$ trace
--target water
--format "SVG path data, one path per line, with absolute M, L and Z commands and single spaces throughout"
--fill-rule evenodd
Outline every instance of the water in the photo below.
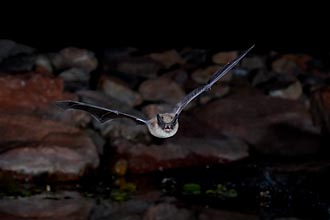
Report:
M 200 167 L 155 173 L 146 175 L 134 175 L 116 176 L 104 171 L 86 177 L 79 182 L 62 184 L 56 183 L 46 183 L 41 180 L 34 183 L 27 183 L 17 182 L 7 177 L 1 182 L 0 219 L 24 219 L 28 218 L 49 219 L 90 219 L 94 220 L 113 219 L 156 219 L 160 217 L 167 219 L 224 219 L 330 219 L 330 198 L 328 173 L 321 162 L 302 162 L 291 166 L 293 162 L 285 161 L 277 162 L 266 160 L 256 162 L 251 159 L 228 165 Z

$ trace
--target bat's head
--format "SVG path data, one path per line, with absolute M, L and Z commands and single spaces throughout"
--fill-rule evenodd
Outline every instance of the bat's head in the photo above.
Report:
M 174 129 L 178 122 L 178 114 L 170 114 L 166 113 L 164 114 L 157 114 L 157 123 L 159 127 L 163 130 L 168 133 L 172 131 Z

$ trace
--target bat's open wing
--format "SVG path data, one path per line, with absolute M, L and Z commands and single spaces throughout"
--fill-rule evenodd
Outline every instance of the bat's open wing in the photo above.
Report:
M 129 114 L 123 113 L 118 111 L 100 107 L 93 105 L 75 101 L 71 101 L 69 100 L 67 101 L 58 101 L 57 100 L 56 105 L 66 110 L 67 109 L 72 109 L 81 110 L 85 111 L 89 113 L 102 123 L 118 118 L 129 118 L 134 120 L 138 123 L 141 124 L 145 124 L 146 120 L 137 117 Z
M 247 50 L 242 54 L 231 62 L 227 64 L 223 67 L 217 70 L 211 77 L 206 84 L 197 88 L 184 97 L 180 102 L 176 105 L 174 110 L 175 114 L 180 114 L 183 109 L 194 99 L 200 95 L 202 93 L 210 89 L 212 86 L 214 84 L 221 78 L 230 71 L 233 67 L 239 63 L 254 46 L 254 45 Z

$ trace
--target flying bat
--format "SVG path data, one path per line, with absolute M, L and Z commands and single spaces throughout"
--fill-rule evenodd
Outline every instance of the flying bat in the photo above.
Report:
M 137 117 L 133 115 L 110 109 L 97 106 L 76 101 L 66 100 L 68 101 L 57 101 L 56 104 L 60 107 L 64 109 L 73 109 L 86 111 L 96 118 L 99 122 L 104 123 L 112 120 L 118 118 L 128 118 L 133 120 L 139 124 L 145 124 L 148 128 L 149 132 L 154 136 L 160 138 L 168 138 L 176 134 L 178 130 L 179 126 L 178 120 L 180 114 L 185 107 L 193 100 L 204 92 L 210 90 L 213 85 L 220 79 L 225 75 L 247 55 L 254 46 L 254 45 L 247 50 L 235 59 L 223 67 L 218 69 L 210 78 L 205 85 L 199 87 L 192 91 L 180 100 L 175 106 L 172 112 L 166 113 L 159 113 L 154 117 L 148 120 Z

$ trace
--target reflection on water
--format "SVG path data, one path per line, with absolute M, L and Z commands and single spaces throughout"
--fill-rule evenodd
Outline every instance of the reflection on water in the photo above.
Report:
M 231 219 L 235 220 L 248 219 L 327 219 L 329 215 L 329 193 L 327 189 L 328 183 L 326 179 L 318 174 L 312 173 L 290 172 L 286 174 L 283 167 L 268 167 L 263 164 L 249 164 L 244 164 L 231 165 L 230 169 L 220 166 L 183 170 L 172 172 L 162 172 L 143 176 L 139 175 L 126 177 L 118 176 L 86 177 L 83 182 L 63 185 L 57 184 L 40 187 L 21 185 L 14 185 L 17 189 L 0 186 L 2 190 L 7 189 L 7 193 L 2 191 L 0 202 L 0 219 L 77 219 L 81 220 L 128 219 L 136 220 L 141 219 L 187 219 L 191 220 L 222 219 Z

